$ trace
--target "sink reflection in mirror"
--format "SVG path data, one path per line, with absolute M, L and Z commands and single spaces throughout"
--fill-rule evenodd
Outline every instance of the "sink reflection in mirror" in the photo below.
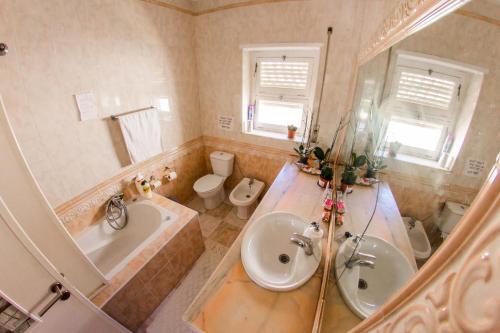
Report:
M 352 109 L 340 153 L 339 180 L 348 181 L 345 171 L 352 163 L 352 156 L 366 156 L 367 164 L 355 169 L 357 180 L 352 193 L 343 195 L 346 208 L 344 225 L 336 228 L 332 269 L 330 273 L 322 324 L 322 332 L 341 332 L 353 327 L 363 319 L 372 314 L 412 278 L 415 271 L 426 264 L 458 225 L 482 186 L 500 151 L 499 87 L 497 80 L 499 73 L 500 36 L 499 21 L 500 6 L 497 2 L 484 0 L 471 2 L 394 45 L 359 67 Z M 358 246 L 349 245 L 355 238 L 345 238 L 344 232 L 357 236 L 364 234 Z M 376 178 L 381 183 L 365 187 L 360 182 L 366 178 Z M 376 257 L 374 265 L 359 257 L 358 252 Z M 393 202 L 397 213 L 391 214 L 388 209 Z

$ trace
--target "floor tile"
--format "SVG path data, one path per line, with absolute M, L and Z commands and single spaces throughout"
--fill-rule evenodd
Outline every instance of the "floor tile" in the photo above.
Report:
M 222 221 L 222 219 L 220 218 L 212 217 L 214 216 L 204 213 L 206 214 L 201 214 L 199 217 L 201 230 L 203 237 L 206 238 L 215 230 Z
M 204 205 L 203 199 L 196 195 L 186 204 L 186 206 L 192 209 L 197 211 L 201 214 L 206 212 L 206 209 Z
M 218 226 L 211 234 L 209 237 L 209 239 L 213 240 L 229 248 L 237 237 L 241 229 L 223 221 Z
M 210 239 L 206 239 L 205 242 L 205 246 L 207 251 L 210 251 L 222 257 L 226 254 L 229 248 L 217 242 Z
M 207 210 L 206 213 L 212 216 L 220 218 L 224 218 L 231 210 L 234 207 L 224 202 L 216 208 L 211 210 Z
M 235 206 L 224 218 L 223 221 L 228 223 L 234 226 L 240 228 L 238 229 L 243 229 L 243 228 L 246 224 L 248 220 L 246 219 L 242 219 L 238 218 L 236 213 L 237 209 Z

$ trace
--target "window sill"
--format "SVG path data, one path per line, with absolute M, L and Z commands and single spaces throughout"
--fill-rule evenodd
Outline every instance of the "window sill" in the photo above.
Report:
M 413 164 L 420 165 L 426 167 L 440 170 L 449 172 L 451 170 L 444 168 L 439 165 L 438 161 L 435 161 L 417 157 L 403 154 L 399 153 L 394 157 L 388 156 L 390 155 L 386 152 L 384 155 L 385 158 L 408 163 Z
M 250 132 L 242 132 L 245 134 L 257 136 L 270 138 L 279 140 L 283 141 L 294 142 L 300 143 L 302 140 L 302 136 L 296 135 L 293 139 L 289 139 L 287 135 L 288 134 L 272 132 L 260 130 L 253 130 Z

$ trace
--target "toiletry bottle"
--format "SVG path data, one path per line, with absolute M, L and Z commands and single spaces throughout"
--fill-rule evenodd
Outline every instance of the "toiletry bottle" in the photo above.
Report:
M 151 188 L 149 183 L 145 178 L 143 173 L 138 173 L 136 177 L 135 178 L 135 185 L 137 190 L 141 196 L 148 198 L 152 198 L 152 193 Z
M 323 231 L 320 227 L 319 223 L 317 222 L 312 222 L 309 227 L 307 227 L 303 234 L 305 236 L 310 238 L 316 246 L 320 243 L 323 237 Z

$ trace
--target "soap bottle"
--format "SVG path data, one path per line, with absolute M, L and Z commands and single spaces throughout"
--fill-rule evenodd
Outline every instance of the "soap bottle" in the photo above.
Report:
M 345 248 L 344 249 L 343 254 L 346 259 L 356 256 L 358 252 L 359 254 L 359 247 L 358 243 L 363 240 L 362 239 L 362 238 L 358 236 L 353 236 L 355 237 L 350 237 L 345 240 L 346 244 Z
M 320 243 L 323 237 L 323 231 L 320 227 L 319 223 L 315 222 L 312 222 L 309 227 L 307 227 L 303 234 L 303 236 L 308 237 L 312 240 L 315 246 Z
M 135 178 L 135 185 L 140 195 L 147 198 L 152 198 L 152 192 L 151 187 L 148 181 L 145 179 L 144 174 L 140 173 L 139 172 Z

